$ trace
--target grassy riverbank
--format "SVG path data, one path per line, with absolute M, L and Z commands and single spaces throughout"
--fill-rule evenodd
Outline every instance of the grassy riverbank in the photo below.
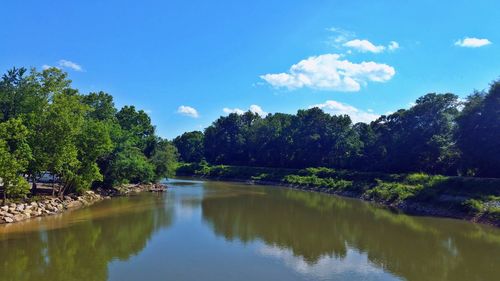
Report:
M 287 169 L 219 165 L 213 166 L 202 164 L 181 164 L 176 171 L 178 176 L 191 176 L 215 179 L 250 181 L 257 184 L 277 184 L 295 188 L 359 198 L 376 202 L 399 209 L 407 213 L 458 218 L 500 226 L 500 179 L 460 177 L 452 177 L 419 173 L 403 174 L 389 174 L 370 172 L 361 172 L 345 170 L 337 170 L 325 168 Z

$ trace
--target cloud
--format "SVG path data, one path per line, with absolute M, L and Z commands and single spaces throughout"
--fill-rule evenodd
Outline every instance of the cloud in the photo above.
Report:
M 346 41 L 350 38 L 352 38 L 356 36 L 354 32 L 346 30 L 341 28 L 336 27 L 332 27 L 327 29 L 329 31 L 335 34 L 334 36 L 330 36 L 328 37 L 329 41 L 329 43 L 335 47 L 339 47 L 339 44 L 342 43 Z
M 343 44 L 343 46 L 352 48 L 361 52 L 366 52 L 379 53 L 385 50 L 385 47 L 381 45 L 376 46 L 374 44 L 367 40 L 354 39 Z
M 235 113 L 240 115 L 244 114 L 245 111 L 239 108 L 232 108 L 234 109 L 228 108 L 223 108 L 223 112 L 227 114 Z
M 345 114 L 350 116 L 353 123 L 361 122 L 368 123 L 377 119 L 380 115 L 375 114 L 370 110 L 364 111 L 350 105 L 342 103 L 337 101 L 331 100 L 327 100 L 325 103 L 317 104 L 309 106 L 309 108 L 317 107 L 332 115 L 345 115 Z
M 71 69 L 75 71 L 79 71 L 79 72 L 83 71 L 83 68 L 78 64 L 68 60 L 61 59 L 60 61 L 59 59 L 58 65 L 63 68 L 67 68 Z
M 382 268 L 370 261 L 367 254 L 352 248 L 347 247 L 345 255 L 339 258 L 334 255 L 325 255 L 321 256 L 313 263 L 309 262 L 302 256 L 295 253 L 291 250 L 269 245 L 261 245 L 255 251 L 260 255 L 278 260 L 286 266 L 304 277 L 305 280 L 321 280 L 340 279 L 347 274 L 354 280 L 359 280 L 374 279 L 381 280 L 390 279 L 390 274 L 386 273 Z M 331 278 L 333 277 L 341 277 L 339 278 Z
M 368 52 L 375 53 L 380 53 L 386 50 L 393 51 L 399 48 L 400 47 L 399 43 L 395 41 L 391 41 L 387 46 L 380 45 L 376 45 L 371 42 L 367 40 L 354 39 L 344 43 L 343 46 L 346 47 L 351 48 L 364 53 Z
M 288 73 L 266 74 L 259 77 L 275 87 L 280 88 L 284 87 L 291 90 L 305 87 L 322 90 L 339 91 L 351 92 L 360 90 L 362 84 L 369 82 L 385 82 L 390 80 L 395 74 L 395 69 L 391 66 L 371 61 L 368 62 L 354 63 L 347 60 L 341 60 L 341 55 L 337 54 L 323 54 L 325 55 L 313 56 L 299 62 L 299 63 L 292 65 Z
M 476 48 L 481 47 L 492 44 L 492 42 L 486 38 L 482 39 L 471 37 L 466 37 L 466 38 L 459 40 L 458 39 L 455 43 L 455 45 L 461 47 Z
M 199 116 L 198 112 L 195 108 L 188 106 L 187 106 L 182 105 L 178 107 L 177 112 L 178 113 L 182 115 L 194 118 L 198 118 Z
M 259 105 L 256 105 L 254 104 L 250 106 L 248 110 L 244 110 L 239 108 L 223 108 L 223 112 L 227 114 L 234 113 L 241 115 L 245 113 L 246 111 L 250 111 L 253 113 L 255 113 L 261 116 L 265 116 L 269 113 L 265 112 Z
M 394 41 L 391 41 L 389 45 L 387 46 L 388 50 L 393 51 L 397 49 L 399 49 L 400 46 L 398 42 Z

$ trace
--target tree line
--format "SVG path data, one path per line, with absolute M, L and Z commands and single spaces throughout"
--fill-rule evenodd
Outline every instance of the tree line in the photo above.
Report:
M 489 177 L 500 177 L 500 80 L 491 84 L 488 91 L 476 91 L 463 101 L 455 94 L 447 93 L 443 94 L 429 93 L 417 99 L 414 105 L 407 109 L 401 109 L 391 114 L 381 116 L 370 124 L 362 123 L 353 123 L 348 115 L 331 116 L 318 108 L 300 110 L 295 114 L 275 113 L 262 117 L 250 111 L 240 115 L 235 113 L 220 117 L 203 131 L 187 132 L 173 140 L 182 161 L 189 162 L 207 161 L 211 164 L 221 164 L 288 168 L 325 167 L 340 169 L 348 169 L 394 173 L 422 172 L 435 174 Z
M 124 183 L 139 183 L 156 181 L 173 173 L 177 159 L 177 150 L 170 142 L 156 135 L 150 117 L 142 110 L 138 110 L 133 106 L 125 106 L 118 111 L 114 105 L 113 96 L 102 91 L 84 94 L 73 88 L 67 74 L 56 68 L 50 68 L 40 72 L 35 69 L 13 68 L 5 73 L 0 81 L 0 179 L 4 197 L 22 197 L 30 192 L 36 192 L 37 181 L 42 174 L 49 173 L 58 184 L 54 191 L 60 196 L 70 192 L 79 192 L 96 186 L 109 187 Z

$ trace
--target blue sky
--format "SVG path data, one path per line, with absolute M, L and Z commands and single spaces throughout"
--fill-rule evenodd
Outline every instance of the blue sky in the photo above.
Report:
M 228 112 L 251 109 L 258 112 L 279 112 L 294 113 L 299 109 L 317 105 L 332 113 L 349 113 L 356 121 L 368 121 L 382 114 L 407 106 L 418 97 L 429 92 L 452 92 L 464 97 L 476 89 L 483 89 L 500 74 L 500 1 L 494 1 L 292 1 L 210 1 L 206 0 L 182 1 L 32 1 L 5 1 L 0 11 L 0 69 L 2 73 L 14 66 L 32 66 L 40 69 L 45 66 L 58 66 L 68 71 L 75 87 L 83 93 L 102 90 L 112 94 L 118 107 L 131 104 L 150 113 L 159 135 L 172 138 L 186 131 L 203 129 L 218 117 Z

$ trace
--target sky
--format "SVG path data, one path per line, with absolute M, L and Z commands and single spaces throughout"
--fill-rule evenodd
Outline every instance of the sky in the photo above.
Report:
M 426 0 L 412 1 L 391 0 L 381 1 L 297 1 L 293 0 L 213 1 L 206 0 L 136 1 L 113 0 L 59 1 L 26 0 L 3 2 L 0 11 L 0 73 L 14 67 L 35 67 L 40 70 L 51 65 L 68 72 L 74 86 L 83 94 L 102 90 L 114 96 L 116 106 L 133 105 L 149 114 L 160 136 L 171 139 L 187 131 L 202 130 L 220 116 L 250 110 L 262 115 L 279 112 L 290 113 L 316 106 L 332 114 L 349 114 L 355 122 L 368 122 L 382 115 L 410 106 L 418 97 L 431 92 L 452 92 L 464 98 L 475 90 L 487 89 L 489 84 L 500 77 L 500 1 L 430 1 Z

